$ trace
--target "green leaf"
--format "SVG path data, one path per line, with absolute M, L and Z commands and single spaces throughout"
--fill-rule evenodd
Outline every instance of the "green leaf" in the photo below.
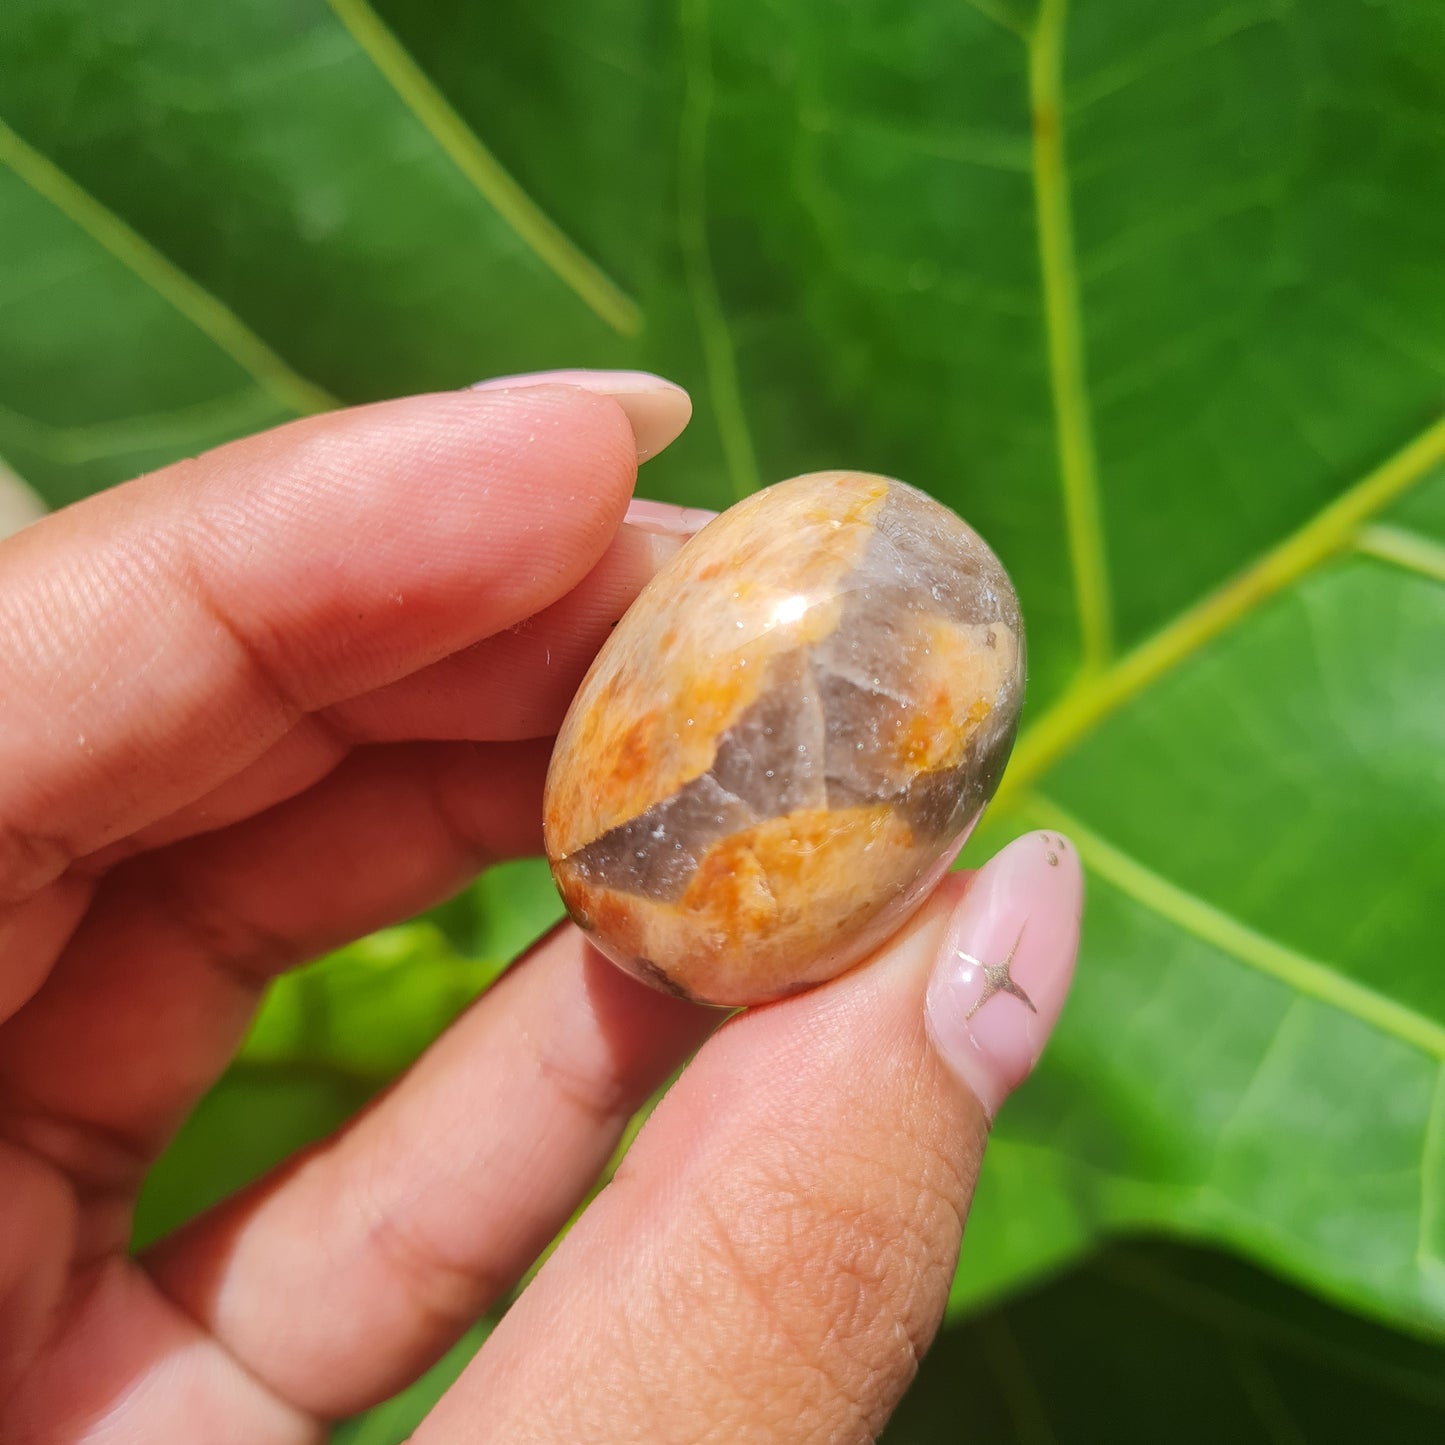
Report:
M 1105 1440 L 1121 1445 L 1227 1440 L 1245 1445 L 1353 1445 L 1360 1437 L 1397 1442 L 1437 1440 L 1445 1426 L 1445 1351 L 1335 1312 L 1263 1275 L 1206 1251 L 1136 1246 L 1112 1249 L 1064 1277 L 940 1336 L 883 1439 L 884 1445 L 950 1445 L 961 1440 L 1058 1445 Z
M 1031 703 L 988 839 L 1038 824 L 1073 830 L 1090 868 L 1090 910 L 1076 993 L 1038 1078 L 1001 1116 L 955 1298 L 976 1305 L 1128 1229 L 1166 1230 L 1220 1241 L 1341 1300 L 1424 1333 L 1445 1329 L 1445 893 L 1445 418 L 1445 206 L 1445 10 L 1434 0 L 1098 0 L 738 1 L 524 0 L 255 0 L 214 8 L 167 0 L 9 0 L 0 79 L 0 454 L 53 503 L 302 410 L 543 365 L 648 365 L 678 377 L 699 401 L 691 432 L 643 475 L 646 492 L 715 506 L 761 481 L 832 464 L 876 468 L 924 485 L 976 523 L 1012 568 L 1030 623 Z M 375 1077 L 408 1059 L 485 976 L 466 964 L 379 970 L 357 953 L 344 989 L 324 970 L 266 1018 L 251 1045 Z M 464 957 L 472 936 L 464 904 L 436 920 Z M 437 933 L 374 945 L 447 960 Z
M 242 1064 L 276 1065 L 313 1064 L 373 1086 L 400 1074 L 477 995 L 495 982 L 510 961 L 563 915 L 561 905 L 543 860 L 526 860 L 489 869 L 473 886 L 428 917 L 374 934 L 281 979 L 269 990 L 240 1054 Z

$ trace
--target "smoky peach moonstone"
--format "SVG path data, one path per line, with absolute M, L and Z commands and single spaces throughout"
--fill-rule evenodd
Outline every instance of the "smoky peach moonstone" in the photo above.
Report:
M 895 931 L 947 869 L 996 787 L 1011 748 L 1024 692 L 1024 634 L 1015 590 L 993 551 L 957 515 L 914 488 L 882 476 L 842 471 L 801 476 L 753 495 L 711 522 L 645 587 L 598 656 L 564 720 L 549 769 L 544 804 L 546 845 L 556 883 L 571 916 L 615 963 L 655 985 L 700 1001 L 739 1006 L 779 998 L 842 972 Z

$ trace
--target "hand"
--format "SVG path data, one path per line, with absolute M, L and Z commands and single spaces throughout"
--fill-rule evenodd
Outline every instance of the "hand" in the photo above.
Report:
M 358 1120 L 139 1259 L 126 1253 L 132 1207 L 146 1170 L 236 1048 L 266 983 L 284 969 L 447 896 L 487 863 L 540 850 L 540 788 L 552 735 L 588 661 L 636 591 L 690 529 L 687 515 L 646 503 L 624 524 L 638 459 L 672 439 L 688 417 L 685 394 L 635 375 L 572 375 L 401 401 L 301 421 L 124 486 L 37 523 L 0 546 L 0 1438 L 11 1443 L 127 1440 L 297 1445 L 413 1380 L 519 1278 L 596 1179 L 631 1113 L 717 1025 L 719 1014 L 646 989 L 600 959 L 569 925 L 547 937 Z M 969 881 L 953 876 L 902 935 L 864 967 L 811 993 L 736 1017 L 704 1046 L 604 1190 L 416 1437 L 418 1441 L 841 1441 L 871 1438 L 898 1399 L 940 1319 L 991 1111 L 1030 1068 L 1063 1001 L 1075 948 L 1081 879 L 1071 850 L 1057 836 L 1030 835 Z M 1036 1007 L 991 989 L 1011 978 Z

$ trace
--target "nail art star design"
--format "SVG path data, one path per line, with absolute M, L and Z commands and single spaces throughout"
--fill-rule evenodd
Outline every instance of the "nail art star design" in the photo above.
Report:
M 1011 966 L 1024 933 L 1022 926 L 1018 937 L 1001 963 L 992 966 L 963 952 L 960 956 L 982 971 L 984 979 L 983 991 L 964 1017 L 970 1021 L 988 1001 L 997 994 L 1003 993 L 1008 994 L 1022 1002 L 1031 1012 L 1037 1012 L 1034 1004 L 1025 991 L 1011 977 Z

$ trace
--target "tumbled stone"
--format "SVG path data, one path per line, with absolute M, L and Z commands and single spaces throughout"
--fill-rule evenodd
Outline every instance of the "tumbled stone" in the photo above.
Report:
M 1024 688 L 1024 637 L 1015 591 L 1001 564 L 979 536 L 947 508 L 903 483 L 860 472 L 826 472 L 786 481 L 742 501 L 704 528 L 638 597 L 597 657 L 561 728 L 546 784 L 544 833 L 554 876 L 570 914 L 609 958 L 652 984 L 706 1002 L 738 1006 L 777 998 L 841 973 L 895 931 L 948 868 L 998 783 L 1013 741 Z

